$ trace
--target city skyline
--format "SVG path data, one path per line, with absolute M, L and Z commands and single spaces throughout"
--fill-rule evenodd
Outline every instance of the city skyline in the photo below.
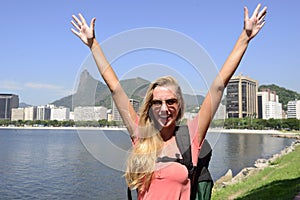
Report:
M 299 47 L 300 20 L 298 20 L 297 12 L 300 2 L 294 1 L 283 3 L 269 0 L 265 1 L 232 1 L 221 2 L 216 0 L 203 2 L 193 1 L 180 2 L 166 1 L 162 2 L 158 1 L 144 2 L 135 1 L 125 2 L 112 1 L 106 2 L 97 2 L 87 1 L 83 2 L 39 1 L 35 0 L 21 1 L 13 0 L 2 3 L 0 15 L 4 19 L 0 40 L 3 50 L 0 62 L 1 69 L 0 78 L 0 92 L 20 95 L 20 101 L 33 105 L 45 105 L 73 93 L 81 70 L 89 63 L 89 51 L 76 36 L 71 33 L 71 15 L 81 12 L 89 22 L 92 17 L 96 17 L 96 35 L 100 43 L 104 43 L 115 36 L 130 30 L 148 27 L 157 27 L 178 32 L 194 41 L 202 47 L 215 65 L 216 69 L 220 69 L 242 29 L 243 21 L 243 6 L 247 6 L 251 14 L 259 2 L 268 7 L 268 13 L 266 19 L 266 24 L 259 35 L 252 41 L 236 73 L 240 73 L 257 80 L 259 85 L 266 84 L 274 84 L 300 93 L 300 86 L 298 79 L 300 72 L 298 55 Z M 162 65 L 166 69 L 162 74 L 171 68 L 178 74 L 189 80 L 192 87 L 196 92 L 204 95 L 206 88 L 197 82 L 197 77 L 201 79 L 201 74 L 187 77 L 184 72 L 188 65 L 184 61 L 168 54 L 162 55 L 157 51 L 153 52 L 141 51 L 120 56 L 112 64 L 120 78 L 128 78 L 139 73 L 137 68 L 149 67 L 149 64 L 156 65 L 160 70 Z M 102 81 L 96 68 L 89 65 L 92 70 L 92 76 Z M 151 80 L 152 76 L 146 77 Z
M 50 105 L 54 102 L 47 102 L 44 104 L 32 105 L 34 104 L 29 104 L 26 102 L 24 102 L 20 101 L 20 104 L 25 104 L 20 107 L 29 106 L 43 106 Z M 235 78 L 241 76 L 242 76 L 246 78 L 250 78 L 251 79 L 256 80 L 256 79 L 252 77 L 245 76 L 242 74 L 238 74 L 240 75 L 237 75 L 231 78 Z M 7 93 L 5 94 L 10 94 L 17 95 L 20 99 L 22 98 L 19 94 Z M 55 100 L 59 100 L 66 97 L 66 96 L 63 96 L 58 99 Z M 227 93 L 227 87 L 226 90 L 224 94 L 226 95 Z M 271 88 L 270 91 L 274 92 Z M 296 99 L 294 99 L 289 100 L 292 101 Z M 277 86 L 282 87 L 284 86 L 280 86 L 279 85 Z M 68 96 L 71 95 L 73 94 L 69 94 Z M 258 86 L 259 87 L 260 87 L 259 83 Z M 263 91 L 266 89 L 261 90 Z M 257 91 L 260 92 L 260 90 Z M 146 80 L 149 81 L 151 80 Z M 272 84 L 271 82 L 270 84 Z M 285 89 L 287 89 L 286 87 Z M 183 94 L 185 94 L 184 92 Z

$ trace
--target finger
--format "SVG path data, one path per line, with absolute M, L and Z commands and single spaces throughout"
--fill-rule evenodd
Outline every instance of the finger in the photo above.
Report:
M 256 8 L 253 13 L 252 18 L 257 16 L 258 14 L 258 12 L 261 6 L 261 4 L 258 4 Z
M 258 19 L 264 18 L 267 12 L 267 7 L 266 6 L 259 12 L 258 17 Z
M 76 36 L 80 37 L 80 34 L 72 28 L 71 29 L 71 30 Z
M 263 15 L 258 21 L 257 24 L 262 24 L 265 20 L 265 16 L 267 15 Z
M 249 19 L 249 15 L 248 8 L 246 7 L 244 7 L 244 20 L 248 20 Z
M 90 27 L 92 30 L 93 32 L 94 29 L 96 18 L 92 18 L 91 22 L 90 23 Z
M 81 19 L 82 24 L 86 24 L 86 23 L 85 19 L 81 13 L 79 13 L 80 21 Z
M 73 21 L 71 21 L 71 24 L 78 30 L 80 30 L 79 26 Z
M 266 21 L 262 21 L 259 25 L 260 30 L 263 26 L 264 26 L 265 22 Z
M 82 24 L 80 20 L 74 15 L 72 15 L 72 17 L 77 24 L 81 26 Z

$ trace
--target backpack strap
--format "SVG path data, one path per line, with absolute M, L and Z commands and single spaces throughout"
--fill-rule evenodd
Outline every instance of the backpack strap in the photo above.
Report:
M 127 198 L 128 200 L 132 200 L 132 197 L 131 190 L 128 186 L 127 189 Z
M 190 137 L 189 133 L 188 126 L 184 125 L 185 126 L 177 126 L 175 132 L 175 136 L 176 142 L 183 159 L 179 159 L 179 163 L 180 163 L 186 166 L 188 170 L 190 180 L 192 181 L 193 179 L 194 172 L 195 167 L 193 166 L 192 159 L 191 146 Z

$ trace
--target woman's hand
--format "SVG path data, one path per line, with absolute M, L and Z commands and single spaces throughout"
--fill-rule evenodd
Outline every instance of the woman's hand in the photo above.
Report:
M 94 29 L 95 23 L 96 18 L 93 18 L 90 23 L 90 26 L 88 26 L 86 22 L 84 17 L 79 12 L 79 16 L 80 20 L 74 15 L 72 15 L 73 20 L 71 22 L 75 29 L 71 28 L 71 31 L 82 40 L 84 44 L 85 44 L 91 48 L 92 44 L 93 44 L 93 40 L 95 37 Z
M 244 7 L 244 29 L 246 32 L 249 39 L 250 40 L 257 35 L 257 34 L 264 25 L 265 24 L 265 20 L 264 19 L 266 15 L 267 7 L 265 7 L 259 12 L 261 5 L 262 4 L 258 4 L 251 17 L 252 18 L 249 18 L 248 9 L 247 7 Z

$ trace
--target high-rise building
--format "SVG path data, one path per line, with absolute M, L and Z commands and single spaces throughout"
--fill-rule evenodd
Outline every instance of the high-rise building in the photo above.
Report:
M 36 119 L 39 120 L 50 120 L 51 110 L 51 108 L 47 106 L 38 106 L 37 109 L 37 115 Z
M 282 119 L 282 105 L 283 104 L 279 103 L 279 98 L 277 94 L 276 96 L 276 92 L 269 89 L 265 89 L 257 93 L 258 99 L 258 118 L 267 119 L 272 119 L 270 118 L 277 119 Z
M 258 82 L 255 80 L 245 76 L 239 75 L 237 76 L 233 76 L 230 80 L 227 86 L 226 106 L 226 110 L 228 118 L 237 118 L 252 117 L 256 117 L 258 112 L 257 100 Z
M 18 108 L 19 106 L 19 99 L 18 95 L 12 94 L 0 94 L 0 120 L 11 120 L 11 112 L 12 108 Z
M 112 119 L 115 121 L 122 121 L 122 119 L 118 110 L 114 102 L 112 102 Z M 139 105 L 140 107 L 139 101 L 138 101 L 134 99 L 131 99 L 129 100 L 134 109 L 138 114 L 139 111 Z
M 287 105 L 287 118 L 293 118 L 300 119 L 300 100 L 295 100 L 293 101 L 289 101 Z

